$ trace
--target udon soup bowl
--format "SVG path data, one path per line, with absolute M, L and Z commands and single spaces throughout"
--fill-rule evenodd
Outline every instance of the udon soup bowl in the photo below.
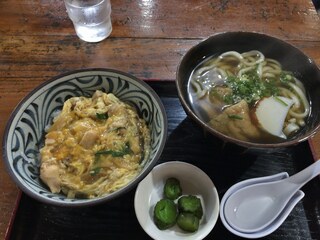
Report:
M 208 132 L 226 142 L 230 142 L 246 148 L 259 149 L 269 149 L 285 147 L 299 143 L 307 139 L 316 133 L 320 125 L 320 71 L 314 61 L 304 54 L 302 51 L 290 44 L 274 37 L 263 34 L 251 32 L 227 32 L 214 35 L 194 46 L 183 56 L 178 66 L 176 76 L 176 82 L 179 98 L 186 113 L 192 119 Z M 251 51 L 252 50 L 258 50 L 264 54 L 266 58 L 271 58 L 280 62 L 283 70 L 290 71 L 303 83 L 306 90 L 307 97 L 310 103 L 311 109 L 310 113 L 305 120 L 306 124 L 293 137 L 277 142 L 265 143 L 240 140 L 222 133 L 209 126 L 207 122 L 200 118 L 194 110 L 190 99 L 188 87 L 189 79 L 194 69 L 206 59 L 214 56 L 218 56 L 223 53 L 229 51 L 236 51 L 240 53 Z
M 71 72 L 61 75 L 43 83 L 28 94 L 18 105 L 13 112 L 6 127 L 3 139 L 3 158 L 8 171 L 14 181 L 25 193 L 39 201 L 50 204 L 61 206 L 84 206 L 102 203 L 115 198 L 123 194 L 131 189 L 136 185 L 152 170 L 160 156 L 166 142 L 167 130 L 167 120 L 164 107 L 159 97 L 149 85 L 133 76 L 119 71 L 108 69 L 89 69 Z M 140 117 L 144 119 L 149 127 L 151 134 L 151 146 L 149 158 L 143 161 L 144 165 L 140 173 L 132 180 L 128 184 L 112 193 L 99 197 L 90 199 L 68 198 L 62 194 L 52 194 L 49 189 L 41 180 L 39 176 L 40 159 L 39 150 L 44 144 L 45 128 L 52 123 L 55 113 L 62 108 L 65 101 L 71 97 L 76 96 L 80 96 L 91 97 L 96 90 L 101 90 L 107 93 L 112 93 L 121 100 L 135 106 Z

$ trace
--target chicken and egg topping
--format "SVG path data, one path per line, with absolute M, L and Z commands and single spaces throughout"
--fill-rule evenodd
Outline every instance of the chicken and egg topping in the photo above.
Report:
M 46 135 L 45 145 L 41 150 L 41 160 L 40 177 L 48 186 L 53 193 L 57 193 L 62 192 L 70 198 L 78 197 L 85 198 L 94 198 L 114 191 L 124 186 L 136 176 L 141 170 L 141 162 L 149 156 L 150 148 L 150 132 L 144 120 L 140 119 L 134 108 L 121 101 L 112 94 L 107 94 L 97 90 L 91 98 L 81 97 L 73 97 L 66 101 L 60 114 L 54 119 L 54 123 L 49 129 Z

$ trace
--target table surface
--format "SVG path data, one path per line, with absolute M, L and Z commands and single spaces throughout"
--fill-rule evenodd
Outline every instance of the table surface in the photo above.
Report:
M 71 22 L 68 18 L 63 1 L 41 0 L 1 0 L 0 5 L 0 126 L 1 137 L 10 114 L 19 101 L 36 86 L 58 74 L 77 69 L 95 67 L 111 68 L 130 73 L 143 80 L 174 81 L 177 64 L 189 48 L 211 35 L 219 32 L 232 31 L 253 31 L 263 33 L 277 37 L 290 43 L 297 47 L 320 65 L 320 19 L 311 1 L 304 0 L 262 1 L 251 0 L 243 1 L 191 0 L 137 0 L 133 1 L 123 0 L 112 1 L 112 15 L 113 31 L 109 38 L 99 43 L 94 44 L 81 41 L 76 36 Z M 11 180 L 4 167 L 3 161 L 0 161 L 0 209 L 2 214 L 0 222 L 0 240 L 5 238 L 14 218 L 16 206 L 19 201 L 20 191 Z M 320 133 L 309 140 L 314 160 L 320 158 Z

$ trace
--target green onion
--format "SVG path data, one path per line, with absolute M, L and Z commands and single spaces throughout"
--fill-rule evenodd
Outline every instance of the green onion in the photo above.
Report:
M 286 85 L 290 82 L 293 81 L 294 77 L 292 73 L 287 71 L 282 71 L 280 74 L 279 78 L 281 83 Z
M 240 76 L 228 76 L 226 84 L 232 91 L 232 93 L 224 96 L 225 103 L 229 104 L 233 104 L 238 102 L 243 98 L 248 104 L 252 104 L 263 97 L 268 97 L 273 95 L 277 95 L 279 93 L 279 89 L 274 79 L 269 79 L 267 81 L 260 79 L 256 69 L 253 69 Z
M 231 114 L 233 115 L 228 115 L 228 116 L 230 119 L 243 120 L 243 117 L 242 117 L 238 115 L 235 115 Z
M 280 103 L 285 106 L 288 106 L 288 104 L 283 101 L 283 100 L 276 96 L 273 98 Z
M 124 147 L 120 150 L 116 151 L 117 150 L 102 150 L 95 153 L 96 156 L 103 155 L 111 154 L 113 158 L 114 157 L 121 157 L 128 154 L 132 153 L 132 149 L 131 151 L 129 143 L 126 143 Z
M 96 117 L 101 120 L 106 120 L 108 118 L 108 114 L 106 113 L 96 113 Z
M 95 168 L 90 171 L 90 175 L 93 176 L 97 175 L 100 171 L 101 169 L 101 167 L 96 167 L 98 168 Z

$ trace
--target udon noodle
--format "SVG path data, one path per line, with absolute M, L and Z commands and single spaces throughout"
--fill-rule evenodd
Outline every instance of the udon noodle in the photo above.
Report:
M 281 64 L 274 59 L 267 58 L 259 51 L 254 50 L 242 53 L 239 53 L 235 51 L 231 51 L 223 53 L 217 57 L 209 58 L 199 65 L 193 72 L 190 78 L 189 90 L 190 94 L 190 99 L 196 113 L 214 128 L 228 135 L 239 138 L 241 140 L 247 140 L 257 142 L 266 142 L 275 141 L 290 137 L 305 125 L 305 120 L 310 112 L 310 107 L 303 84 L 291 72 L 283 70 Z M 259 118 L 254 114 L 260 101 L 271 96 L 284 103 L 281 99 L 288 99 L 292 104 L 287 113 L 282 128 L 283 136 L 272 136 L 259 125 Z M 230 112 L 226 118 L 221 116 L 224 112 L 229 111 L 233 106 L 233 110 L 241 106 L 240 112 L 248 111 L 248 119 L 237 116 L 230 117 Z M 254 134 L 247 134 L 248 128 L 248 123 L 254 130 Z M 237 121 L 236 126 L 231 126 L 231 121 L 235 122 L 235 120 L 247 120 L 245 121 Z M 221 123 L 227 119 L 229 119 L 228 123 Z

